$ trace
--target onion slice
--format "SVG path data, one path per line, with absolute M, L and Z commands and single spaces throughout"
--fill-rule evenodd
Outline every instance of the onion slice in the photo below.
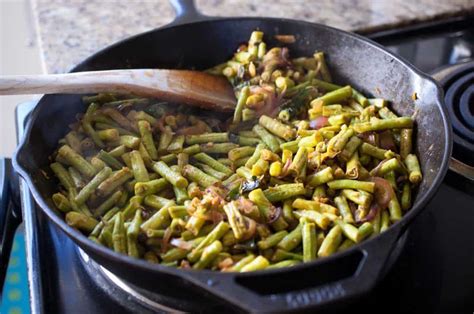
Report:
M 317 130 L 328 125 L 328 118 L 324 116 L 320 116 L 310 121 L 309 126 L 312 129 Z
M 258 207 L 251 201 L 243 197 L 239 197 L 237 201 L 238 203 L 238 208 L 240 212 L 247 216 L 252 213 L 257 212 L 255 213 L 259 213 Z
M 245 222 L 247 226 L 247 230 L 244 235 L 242 239 L 241 239 L 242 241 L 250 239 L 254 237 L 256 232 L 257 223 L 252 219 L 245 216 L 244 215 Z
M 378 143 L 378 138 L 377 134 L 373 131 L 367 131 L 369 132 L 364 132 L 357 135 L 359 138 L 363 140 L 363 141 L 375 146 L 379 146 Z
M 170 241 L 173 231 L 169 226 L 165 231 L 165 233 L 162 240 L 162 248 L 161 248 L 163 253 L 167 251 L 170 243 Z
M 192 248 L 192 244 L 179 238 L 173 238 L 170 242 L 170 244 L 178 248 L 186 250 L 191 250 Z
M 375 183 L 374 199 L 377 204 L 380 208 L 380 210 L 384 210 L 388 205 L 390 201 L 393 197 L 394 195 L 394 191 L 390 183 L 390 182 L 385 179 L 378 177 L 372 177 L 368 179 L 368 180 Z
M 204 214 L 203 216 L 205 220 L 209 220 L 210 221 L 214 224 L 216 224 L 224 220 L 224 214 L 216 210 L 211 210 Z
M 282 207 L 272 206 L 270 215 L 268 223 L 270 224 L 274 222 L 280 217 L 282 213 Z
M 377 202 L 373 202 L 370 207 L 369 211 L 366 216 L 358 221 L 359 222 L 363 223 L 364 222 L 370 221 L 375 218 L 375 217 L 380 210 L 380 207 L 378 203 Z
M 390 131 L 386 130 L 386 131 L 379 133 L 379 141 L 380 147 L 387 150 L 392 150 L 390 151 L 396 152 L 396 145 L 394 141 L 392 133 Z
M 285 164 L 282 169 L 281 176 L 282 178 L 286 176 L 288 173 L 290 167 L 292 163 L 292 160 L 291 159 L 287 159 L 287 162 L 286 160 Z
M 266 95 L 264 105 L 258 109 L 256 111 L 257 116 L 266 115 L 271 117 L 275 117 L 278 113 L 281 99 L 279 99 L 272 88 L 264 86 L 265 87 L 259 86 L 251 86 L 251 94 L 262 94 Z

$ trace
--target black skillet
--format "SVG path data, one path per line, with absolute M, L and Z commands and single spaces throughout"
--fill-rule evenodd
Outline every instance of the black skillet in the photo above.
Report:
M 348 250 L 323 259 L 289 268 L 241 274 L 184 270 L 152 264 L 116 253 L 87 239 L 84 235 L 68 226 L 54 208 L 50 197 L 56 189 L 57 181 L 45 178 L 40 169 L 48 169 L 48 158 L 57 146 L 58 141 L 65 133 L 76 114 L 86 109 L 78 95 L 49 95 L 42 98 L 33 113 L 14 159 L 14 167 L 27 182 L 36 201 L 45 214 L 92 258 L 118 276 L 138 286 L 153 290 L 188 289 L 204 291 L 241 310 L 253 312 L 281 312 L 316 308 L 334 302 L 340 304 L 369 291 L 380 278 L 397 242 L 436 191 L 447 170 L 451 149 L 451 128 L 442 101 L 442 91 L 434 81 L 397 56 L 387 51 L 377 44 L 360 36 L 322 25 L 292 20 L 273 18 L 209 18 L 198 13 L 190 0 L 172 1 L 178 16 L 171 24 L 121 41 L 95 54 L 74 68 L 72 72 L 81 71 L 132 68 L 186 68 L 205 69 L 229 59 L 240 43 L 246 42 L 251 31 L 258 29 L 264 31 L 268 46 L 278 45 L 273 36 L 277 34 L 295 34 L 297 41 L 289 46 L 292 56 L 308 56 L 320 49 L 326 53 L 336 83 L 349 84 L 366 94 L 391 100 L 397 114 L 410 115 L 416 112 L 416 151 L 420 159 L 424 177 L 413 206 L 403 219 L 383 233 Z M 417 100 L 412 100 L 413 93 L 417 93 Z

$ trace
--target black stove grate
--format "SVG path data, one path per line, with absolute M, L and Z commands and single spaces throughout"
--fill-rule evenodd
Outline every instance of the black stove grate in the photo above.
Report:
M 474 166 L 474 73 L 474 61 L 471 61 L 447 68 L 438 72 L 435 75 L 445 91 L 445 101 L 451 120 L 454 133 L 454 140 L 453 155 L 460 160 Z

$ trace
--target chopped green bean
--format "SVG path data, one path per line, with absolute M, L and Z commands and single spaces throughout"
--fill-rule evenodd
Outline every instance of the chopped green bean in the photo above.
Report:
M 96 156 L 110 167 L 115 170 L 118 170 L 122 168 L 123 166 L 124 165 L 120 162 L 111 154 L 103 150 L 101 150 Z M 123 152 L 122 155 L 124 154 Z
M 284 200 L 293 197 L 305 194 L 306 192 L 303 184 L 299 183 L 295 183 L 293 184 L 286 184 L 268 188 L 264 193 L 267 198 L 270 202 L 276 202 Z
M 421 182 L 422 178 L 420 167 L 417 156 L 414 154 L 408 154 L 405 159 L 405 164 L 408 169 L 409 173 L 409 181 L 414 184 L 417 184 Z
M 58 155 L 62 157 L 77 170 L 86 177 L 90 178 L 95 175 L 96 171 L 94 167 L 80 155 L 67 145 L 63 145 L 58 151 Z
M 157 149 L 154 143 L 151 127 L 149 122 L 145 120 L 140 120 L 142 121 L 138 121 L 138 125 L 141 136 L 141 138 L 142 142 L 151 158 L 154 160 L 158 159 L 158 156 Z
M 169 186 L 169 184 L 167 180 L 163 178 L 159 178 L 161 179 L 157 179 L 145 182 L 138 182 L 134 185 L 134 189 L 135 195 L 140 196 L 145 196 L 155 194 Z
M 182 151 L 185 138 L 185 136 L 183 135 L 176 135 L 174 136 L 173 136 L 172 140 L 169 145 L 167 149 L 168 152 L 175 153 Z
M 404 129 L 413 127 L 413 121 L 411 117 L 398 117 L 396 118 L 379 120 L 381 119 L 375 119 L 368 122 L 361 123 L 355 124 L 353 126 L 355 132 L 360 133 L 371 131 L 377 131 L 389 129 Z
M 317 244 L 315 224 L 313 223 L 303 222 L 302 232 L 303 254 L 303 260 L 304 262 L 308 262 L 315 259 L 317 256 Z
M 62 194 L 58 192 L 58 193 L 53 194 L 52 198 L 53 202 L 58 209 L 66 213 L 72 210 L 71 204 L 70 203 L 67 197 Z
M 66 223 L 70 226 L 86 232 L 92 232 L 95 227 L 98 223 L 98 221 L 97 220 L 82 213 L 80 213 L 73 211 L 71 211 L 67 213 L 65 217 Z
M 275 119 L 269 117 L 265 115 L 262 115 L 259 120 L 259 123 L 269 131 L 275 135 L 280 137 L 288 141 L 294 138 L 296 133 L 294 129 L 287 125 L 282 123 Z
M 253 130 L 260 138 L 272 151 L 276 153 L 280 151 L 280 144 L 276 137 L 267 131 L 266 129 L 259 125 L 255 125 L 253 129 Z
M 335 225 L 328 233 L 324 239 L 318 251 L 318 256 L 321 257 L 329 256 L 330 255 L 337 251 L 338 248 L 342 241 L 342 230 L 340 226 L 339 225 Z
M 265 257 L 261 256 L 258 256 L 250 262 L 248 264 L 241 268 L 240 272 L 244 272 L 260 270 L 267 268 L 270 264 L 270 263 Z
M 98 206 L 94 211 L 94 217 L 98 217 L 103 215 L 118 203 L 123 194 L 123 192 L 119 190 L 114 193 Z
M 240 122 L 242 119 L 242 112 L 246 103 L 248 97 L 250 92 L 250 90 L 248 86 L 244 86 L 240 92 L 239 95 L 234 113 L 233 122 L 236 123 Z
M 153 163 L 153 169 L 163 177 L 174 186 L 176 186 L 180 188 L 184 188 L 188 186 L 188 181 L 178 172 L 174 171 L 170 168 L 162 161 L 158 161 L 158 162 Z
M 98 173 L 97 173 L 95 177 L 91 179 L 91 181 L 79 192 L 75 198 L 75 200 L 78 204 L 82 204 L 86 202 L 89 198 L 95 191 L 102 182 L 109 178 L 112 173 L 112 171 L 110 168 L 106 167 Z
M 115 215 L 115 219 L 113 231 L 112 235 L 113 247 L 114 251 L 118 252 L 119 253 L 127 254 L 126 229 L 125 231 L 123 216 L 121 212 L 120 212 Z
M 161 227 L 163 227 L 166 222 L 166 221 L 170 219 L 168 208 L 174 205 L 175 205 L 174 201 L 168 201 L 168 202 L 152 216 L 141 224 L 141 229 L 147 231 L 145 230 L 154 229 L 158 229 Z
M 330 182 L 326 183 L 330 188 L 335 190 L 340 189 L 354 189 L 366 191 L 372 193 L 374 193 L 375 187 L 375 182 L 353 180 L 344 179 L 340 180 L 334 180 Z
M 317 100 L 322 101 L 323 105 L 327 105 L 337 103 L 339 103 L 346 100 L 352 96 L 352 88 L 349 86 L 345 86 L 327 93 L 323 96 L 317 98 Z
M 191 165 L 186 165 L 183 169 L 183 174 L 190 180 L 195 182 L 199 184 L 200 187 L 206 188 L 218 182 L 218 179 L 215 178 L 205 173 L 199 169 Z
M 233 173 L 231 169 L 226 166 L 205 153 L 198 153 L 193 156 L 193 158 L 209 166 L 218 171 L 227 175 L 231 175 Z
M 99 184 L 97 188 L 97 194 L 100 196 L 106 196 L 110 194 L 117 188 L 133 177 L 133 175 L 130 169 L 126 167 L 123 168 L 113 173 L 106 179 Z

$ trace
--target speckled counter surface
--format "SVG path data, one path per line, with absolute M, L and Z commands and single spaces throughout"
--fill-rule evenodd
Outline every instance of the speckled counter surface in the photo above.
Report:
M 76 64 L 96 51 L 125 37 L 159 27 L 173 20 L 174 12 L 168 1 L 164 0 L 32 0 L 44 65 L 45 71 L 52 73 L 66 72 Z M 291 18 L 321 23 L 351 31 L 365 31 L 389 29 L 401 25 L 405 25 L 474 13 L 474 0 L 312 0 L 308 1 L 293 0 L 254 1 L 250 0 L 197 0 L 196 5 L 202 13 L 215 16 L 259 16 Z

